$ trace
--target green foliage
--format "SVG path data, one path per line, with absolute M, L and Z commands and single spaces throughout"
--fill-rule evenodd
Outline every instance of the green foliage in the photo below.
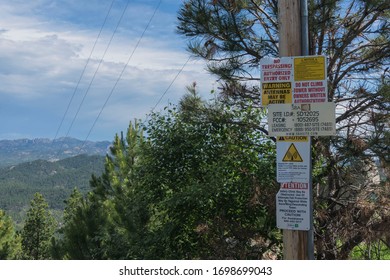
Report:
M 60 232 L 63 237 L 55 241 L 57 248 L 57 254 L 63 258 L 76 259 L 121 259 L 128 258 L 130 248 L 129 243 L 136 238 L 129 238 L 129 234 L 134 235 L 138 228 L 133 225 L 134 219 L 132 215 L 128 215 L 132 210 L 132 202 L 135 198 L 131 195 L 133 191 L 133 169 L 138 157 L 138 147 L 143 139 L 139 124 L 130 125 L 125 139 L 116 135 L 115 139 L 111 148 L 111 154 L 106 157 L 105 166 L 105 172 L 99 177 L 93 176 L 90 182 L 92 190 L 84 199 L 76 189 L 67 202 L 64 215 L 64 225 Z M 137 205 L 138 207 L 142 202 L 141 198 Z M 136 246 L 131 246 L 132 250 L 136 250 Z
M 48 209 L 49 206 L 44 198 L 40 193 L 36 193 L 31 203 L 30 209 L 27 212 L 27 219 L 21 233 L 23 254 L 23 258 L 33 260 L 50 259 L 50 252 L 51 240 L 55 231 L 56 225 L 55 221 Z
M 210 71 L 218 76 L 224 84 L 216 102 L 204 103 L 196 93 L 196 84 L 188 88 L 189 92 L 180 102 L 178 108 L 169 105 L 162 113 L 152 113 L 148 124 L 143 128 L 137 123 L 131 124 L 125 137 L 116 136 L 102 176 L 91 178 L 92 190 L 85 198 L 76 193 L 69 199 L 57 251 L 65 258 L 92 259 L 239 259 L 279 257 L 280 233 L 275 227 L 275 194 L 278 189 L 275 179 L 275 147 L 261 123 L 264 111 L 259 108 L 258 64 L 263 56 L 278 56 L 277 1 L 185 0 L 180 11 L 178 32 L 190 38 L 189 49 L 193 54 L 206 60 Z M 337 120 L 339 133 L 337 138 L 313 139 L 315 197 L 316 254 L 319 259 L 347 258 L 358 244 L 379 238 L 388 239 L 388 216 L 389 187 L 387 182 L 372 183 L 372 158 L 378 157 L 387 175 L 388 125 L 387 70 L 385 66 L 389 59 L 388 22 L 389 1 L 333 1 L 309 1 L 310 19 L 310 53 L 328 55 L 329 98 L 335 100 L 341 108 Z M 360 80 L 371 74 L 376 78 L 372 84 Z M 147 133 L 147 138 L 141 133 L 144 128 Z
M 80 155 L 78 156 L 69 158 L 54 162 L 39 160 L 10 167 L 0 169 L 0 208 L 5 210 L 14 220 L 17 224 L 18 228 L 21 228 L 26 217 L 26 212 L 30 201 L 36 192 L 41 193 L 47 200 L 52 210 L 63 211 L 64 207 L 63 201 L 67 199 L 74 187 L 77 186 L 83 194 L 89 190 L 89 182 L 92 173 L 99 174 L 103 171 L 104 160 L 104 156 L 94 156 Z
M 275 225 L 274 198 L 277 188 L 275 181 L 275 158 L 273 142 L 263 137 L 258 127 L 262 114 L 253 110 L 242 111 L 226 107 L 218 102 L 207 104 L 199 98 L 194 85 L 180 102 L 179 108 L 167 107 L 164 113 L 152 113 L 147 128 L 147 139 L 142 135 L 143 129 L 137 122 L 130 124 L 126 137 L 116 135 L 111 150 L 111 154 L 106 158 L 105 171 L 100 177 L 93 177 L 91 181 L 92 191 L 84 198 L 75 191 L 68 201 L 64 216 L 64 226 L 59 233 L 63 236 L 56 243 L 63 258 L 78 259 L 189 259 L 262 258 L 264 253 L 277 252 L 280 241 Z
M 363 242 L 354 248 L 351 253 L 351 258 L 355 260 L 390 260 L 390 247 L 386 242 L 382 240 L 377 240 L 379 241 L 369 242 Z
M 276 191 L 274 167 L 274 146 L 270 141 L 262 138 L 261 133 L 249 124 L 260 123 L 260 114 L 256 115 L 251 109 L 246 112 L 230 110 L 218 102 L 210 105 L 200 102 L 198 97 L 192 93 L 183 98 L 178 109 L 167 108 L 167 114 L 154 114 L 148 125 L 149 144 L 145 150 L 145 155 L 141 170 L 145 175 L 143 179 L 148 198 L 152 206 L 149 227 L 153 243 L 161 245 L 155 246 L 148 257 L 191 259 L 198 258 L 261 258 L 269 243 L 278 242 L 273 238 L 274 228 L 274 207 L 271 202 Z M 182 106 L 188 104 L 196 104 L 196 106 Z M 256 243 L 256 239 L 266 241 Z
M 16 259 L 20 258 L 21 254 L 21 240 L 19 235 L 15 231 L 12 219 L 8 216 L 7 216 L 3 210 L 0 210 L 0 260 L 12 259 Z

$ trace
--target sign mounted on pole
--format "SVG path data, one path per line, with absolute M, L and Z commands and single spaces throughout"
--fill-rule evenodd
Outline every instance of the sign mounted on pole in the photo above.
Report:
M 325 56 L 303 56 L 300 57 L 263 58 L 260 62 L 261 78 L 261 87 L 262 105 L 275 104 L 304 103 L 318 103 L 327 101 L 327 83 L 326 60 Z
M 276 196 L 277 220 L 277 227 L 281 229 L 302 230 L 310 230 L 310 219 L 309 196 L 309 183 L 287 182 L 281 184 L 281 187 L 279 191 Z
M 289 57 L 283 57 L 281 58 L 265 58 L 260 61 L 261 73 L 262 104 L 262 105 L 273 104 L 283 104 L 292 103 L 292 93 L 293 71 L 293 60 Z
M 276 147 L 277 149 L 277 182 L 281 183 L 288 182 L 309 182 L 310 176 L 310 146 L 308 145 L 309 141 L 308 137 L 301 136 L 299 137 L 277 137 Z
M 325 56 L 309 56 L 305 57 L 294 57 L 294 82 L 293 103 L 312 103 L 327 102 L 327 84 L 326 65 L 326 61 Z
M 336 134 L 335 125 L 335 104 L 332 102 L 326 102 L 324 103 L 300 104 L 270 104 L 268 107 L 268 122 L 269 126 L 268 129 L 270 136 L 332 136 Z

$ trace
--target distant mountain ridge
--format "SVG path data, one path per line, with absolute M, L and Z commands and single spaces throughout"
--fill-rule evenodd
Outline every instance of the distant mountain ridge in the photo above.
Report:
M 40 159 L 43 160 L 55 161 L 83 154 L 92 155 L 106 155 L 109 149 L 111 142 L 107 141 L 100 141 L 96 142 L 90 141 L 84 141 L 69 137 L 64 137 L 52 140 L 46 138 L 28 139 L 6 140 L 0 140 L 0 167 L 4 167 L 32 161 Z

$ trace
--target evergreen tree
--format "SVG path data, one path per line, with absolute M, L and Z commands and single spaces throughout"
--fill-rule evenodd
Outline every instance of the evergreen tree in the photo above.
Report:
M 136 258 L 132 252 L 136 252 L 136 245 L 129 246 L 135 240 L 141 240 L 134 237 L 134 232 L 138 232 L 142 229 L 133 225 L 135 216 L 130 213 L 135 200 L 133 187 L 134 181 L 134 167 L 138 158 L 139 148 L 143 138 L 140 126 L 137 122 L 130 124 L 126 137 L 116 135 L 111 149 L 111 153 L 106 157 L 105 170 L 102 175 L 98 177 L 93 175 L 90 183 L 92 191 L 83 199 L 78 191 L 74 191 L 68 200 L 64 215 L 64 225 L 61 231 L 63 235 L 62 240 L 57 241 L 64 258 L 75 259 L 115 259 Z
M 318 259 L 347 259 L 354 247 L 361 243 L 389 239 L 390 213 L 387 206 L 390 202 L 389 176 L 385 175 L 378 181 L 378 174 L 387 174 L 390 167 L 389 154 L 390 104 L 389 93 L 390 31 L 390 2 L 386 0 L 367 1 L 363 0 L 308 0 L 309 40 L 309 55 L 323 55 L 327 56 L 328 98 L 336 103 L 338 114 L 336 120 L 337 136 L 313 138 L 314 193 L 316 254 Z M 259 61 L 264 57 L 278 57 L 278 0 L 185 0 L 179 12 L 178 31 L 189 39 L 188 49 L 191 53 L 207 62 L 210 72 L 218 77 L 221 83 L 220 99 L 227 104 L 239 106 L 245 110 L 251 107 L 260 107 L 260 92 Z M 267 127 L 259 123 L 258 127 L 267 135 Z
M 48 205 L 45 199 L 40 193 L 36 193 L 33 198 L 29 209 L 27 212 L 27 218 L 21 233 L 23 254 L 25 259 L 36 260 L 50 259 L 50 252 L 51 240 L 55 231 L 56 226 L 55 221 L 48 209 Z
M 12 219 L 8 216 L 7 216 L 3 210 L 0 210 L 0 260 L 13 259 L 19 259 L 21 256 L 21 241 L 20 236 L 16 234 L 13 223 Z
M 275 229 L 274 205 L 269 204 L 277 189 L 274 180 L 274 170 L 275 158 L 272 141 L 262 138 L 256 127 L 241 126 L 239 122 L 257 123 L 263 114 L 249 110 L 245 112 L 226 107 L 218 102 L 207 104 L 199 98 L 194 85 L 181 101 L 178 109 L 169 107 L 166 112 L 152 114 L 147 127 L 148 137 L 144 138 L 142 134 L 143 128 L 138 123 L 130 124 L 126 137 L 116 135 L 105 165 L 105 172 L 99 177 L 93 176 L 91 182 L 92 191 L 84 199 L 75 193 L 68 200 L 64 218 L 63 239 L 64 257 L 72 259 L 136 259 L 253 258 L 263 258 L 266 253 L 277 254 L 280 237 Z

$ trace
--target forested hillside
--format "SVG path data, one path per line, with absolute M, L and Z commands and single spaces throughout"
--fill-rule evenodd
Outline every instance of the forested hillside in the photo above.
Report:
M 11 198 L 28 197 L 30 204 L 21 234 L 14 230 L 12 220 L 0 210 L 0 222 L 9 228 L 0 238 L 0 258 L 41 259 L 224 259 L 282 259 L 284 246 L 282 232 L 276 225 L 276 209 L 275 196 L 281 187 L 276 180 L 276 139 L 269 137 L 266 117 L 268 109 L 261 107 L 258 76 L 253 75 L 263 57 L 279 55 L 278 20 L 278 1 L 202 0 L 184 0 L 178 16 L 178 32 L 190 39 L 188 47 L 192 54 L 207 61 L 209 70 L 220 79 L 220 86 L 213 100 L 205 101 L 200 96 L 195 82 L 177 105 L 170 105 L 160 112 L 151 112 L 146 121 L 130 123 L 126 135 L 116 135 L 104 165 L 104 173 L 93 172 L 86 156 L 53 163 L 38 161 L 20 166 L 32 176 L 28 177 L 16 166 L 3 169 L 0 182 L 6 193 L 0 196 L 5 202 L 0 208 L 15 206 Z M 390 4 L 389 0 L 363 1 L 330 0 L 326 1 L 309 1 L 309 55 L 326 54 L 329 89 L 328 98 L 336 104 L 336 136 L 312 138 L 314 257 L 319 260 L 352 259 L 390 259 L 390 161 L 389 157 L 390 129 L 390 77 L 389 73 L 390 49 Z M 90 179 L 90 192 L 86 195 L 74 188 L 76 171 L 85 170 L 86 181 Z M 66 200 L 62 224 L 55 224 L 48 205 L 61 210 L 61 200 Z M 77 165 L 72 160 L 80 160 L 83 164 Z M 78 185 L 82 191 L 89 186 Z
M 36 192 L 42 193 L 47 200 L 50 208 L 56 210 L 63 210 L 65 205 L 64 202 L 69 196 L 72 190 L 76 187 L 84 194 L 89 188 L 89 181 L 92 174 L 100 175 L 102 173 L 104 164 L 104 157 L 97 155 L 92 156 L 84 155 L 79 155 L 54 162 L 43 160 L 38 160 L 13 166 L 4 167 L 0 169 L 0 209 L 4 210 L 19 222 L 21 221 L 28 206 L 30 201 Z

